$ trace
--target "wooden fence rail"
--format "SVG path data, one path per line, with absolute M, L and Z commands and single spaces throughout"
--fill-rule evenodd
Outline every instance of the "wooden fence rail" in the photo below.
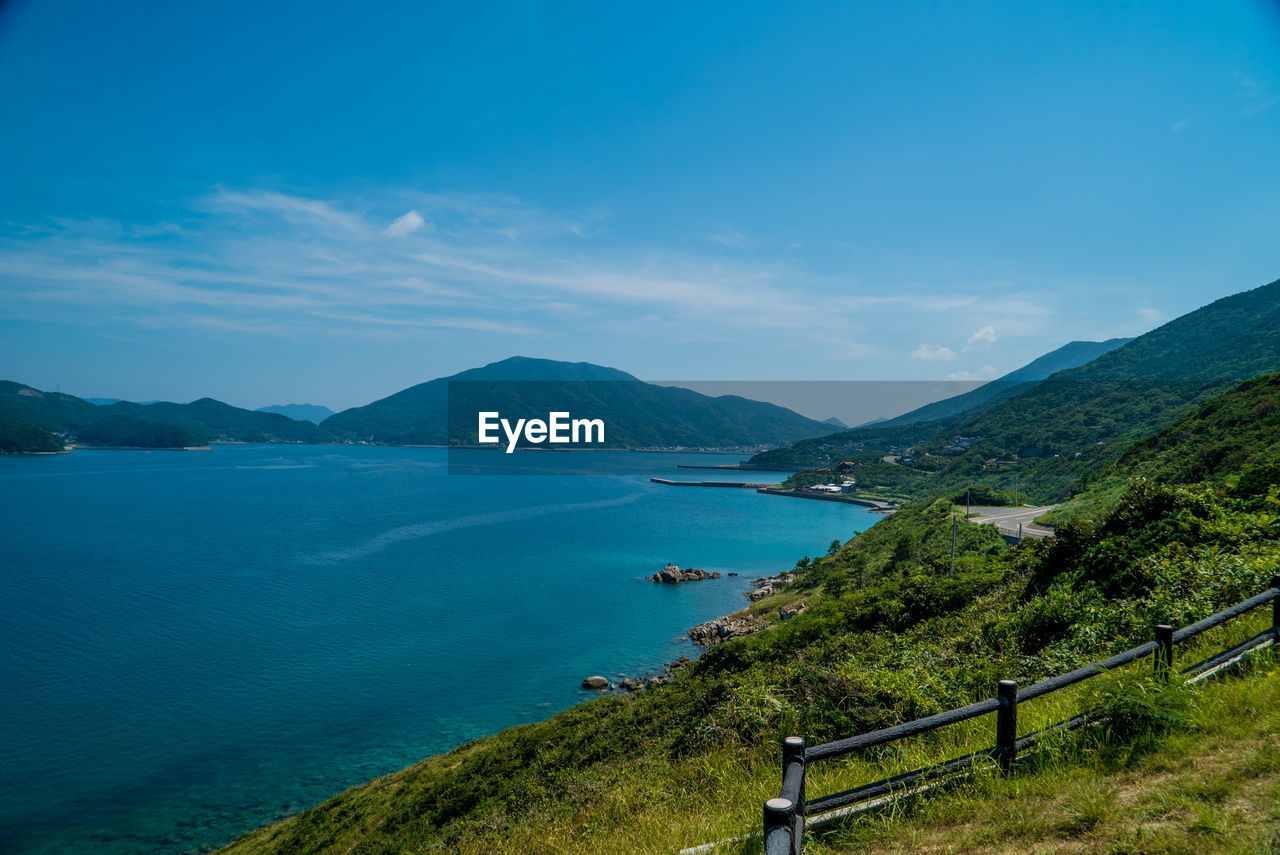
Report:
M 1179 674 L 1191 680 L 1202 679 L 1234 663 L 1255 648 L 1280 642 L 1280 574 L 1273 577 L 1270 589 L 1204 619 L 1177 630 L 1165 624 L 1155 627 L 1155 639 L 1109 658 L 1020 689 L 1014 680 L 1000 680 L 994 698 L 875 731 L 808 747 L 803 737 L 786 737 L 782 745 L 783 773 L 780 796 L 766 800 L 763 813 L 765 855 L 802 855 L 805 831 L 870 805 L 883 798 L 915 788 L 922 791 L 972 767 L 994 759 L 1005 776 L 1012 772 L 1019 752 L 1050 733 L 1077 729 L 1088 721 L 1088 714 L 1081 714 L 1022 737 L 1017 736 L 1018 704 L 1038 698 L 1153 654 L 1155 673 L 1168 682 L 1174 675 L 1174 646 L 1269 602 L 1273 604 L 1272 626 L 1246 641 L 1183 669 Z M 808 764 L 893 742 L 995 712 L 996 716 L 995 745 L 961 757 L 826 796 L 807 798 L 804 786 Z

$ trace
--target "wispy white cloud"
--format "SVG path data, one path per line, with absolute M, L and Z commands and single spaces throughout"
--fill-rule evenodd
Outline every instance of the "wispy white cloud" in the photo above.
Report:
M 930 361 L 949 360 L 954 359 L 956 355 L 954 351 L 948 347 L 939 345 L 922 344 L 912 352 L 911 357 L 915 359 Z
M 1280 102 L 1280 94 L 1274 80 L 1268 79 L 1259 79 L 1250 75 L 1237 71 L 1235 77 L 1245 102 L 1243 113 L 1247 115 L 1255 115 L 1266 111 Z
M 416 209 L 412 209 L 396 219 L 384 230 L 384 234 L 391 237 L 404 237 L 417 231 L 426 225 L 426 221 Z
M 745 248 L 750 246 L 751 242 L 747 236 L 733 227 L 729 226 L 720 230 L 719 232 L 709 235 L 707 239 L 711 242 L 723 246 L 733 248 Z
M 270 190 L 217 187 L 191 205 L 187 216 L 153 225 L 93 220 L 61 220 L 0 231 L 0 317 L 111 327 L 220 329 L 258 335 L 399 337 L 460 331 L 529 336 L 585 329 L 611 329 L 649 340 L 712 340 L 738 343 L 755 334 L 828 359 L 853 360 L 885 356 L 893 335 L 925 335 L 945 341 L 982 322 L 1005 331 L 1039 326 L 1049 311 L 1040 299 L 1010 289 L 864 285 L 854 275 L 822 275 L 806 270 L 794 258 L 733 260 L 713 250 L 702 254 L 628 243 L 609 233 L 607 215 L 598 211 L 562 213 L 499 194 L 451 194 L 390 190 L 362 198 L 313 198 Z M 929 361 L 955 358 L 951 348 L 924 344 L 912 356 Z
M 976 371 L 961 371 L 953 372 L 948 375 L 948 379 L 960 381 L 987 380 L 998 376 L 998 371 L 994 365 L 985 365 Z
M 968 338 L 966 344 L 966 349 L 970 349 L 980 347 L 988 347 L 997 341 L 997 337 L 994 325 L 987 325 L 973 332 Z
M 1168 320 L 1167 316 L 1162 310 L 1151 307 L 1138 307 L 1138 315 L 1141 323 L 1148 326 L 1153 326 L 1158 325 Z

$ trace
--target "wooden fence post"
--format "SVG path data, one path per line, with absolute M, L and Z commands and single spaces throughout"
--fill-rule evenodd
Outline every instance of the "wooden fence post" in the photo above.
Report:
M 1280 640 L 1280 596 L 1272 601 L 1273 607 L 1273 631 Z M 1280 588 L 1280 573 L 1272 576 L 1272 588 Z
M 1173 670 L 1174 656 L 1173 627 L 1169 625 L 1156 625 L 1155 632 L 1157 645 L 1155 655 L 1156 677 L 1166 684 L 1171 681 Z
M 791 800 L 779 797 L 765 800 L 763 813 L 764 835 L 764 855 L 781 855 L 792 852 L 792 833 L 791 829 L 795 805 Z
M 1000 704 L 997 712 L 996 744 L 998 751 L 998 758 L 1002 774 L 1008 776 L 1012 771 L 1017 752 L 1016 740 L 1017 724 L 1018 682 L 1011 680 L 1000 680 L 998 684 L 998 697 Z
M 799 766 L 799 786 L 793 814 L 792 831 L 792 855 L 800 855 L 802 849 L 806 811 L 805 806 L 805 778 L 806 774 L 805 759 L 805 738 L 791 735 L 783 740 L 783 773 L 785 782 L 789 768 Z

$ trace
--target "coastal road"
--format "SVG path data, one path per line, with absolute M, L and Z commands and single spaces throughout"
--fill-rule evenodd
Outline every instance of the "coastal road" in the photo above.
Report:
M 1003 535 L 1015 538 L 1019 536 L 1019 525 L 1023 537 L 1040 538 L 1052 536 L 1053 532 L 1051 528 L 1035 524 L 1034 519 L 1057 506 L 1021 507 L 1015 508 L 982 506 L 971 508 L 970 522 L 995 525 Z

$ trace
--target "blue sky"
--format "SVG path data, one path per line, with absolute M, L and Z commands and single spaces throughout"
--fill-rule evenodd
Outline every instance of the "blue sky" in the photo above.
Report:
M 366 403 L 411 384 L 516 354 L 611 364 L 647 379 L 927 379 L 984 377 L 1010 370 L 1067 341 L 1138 334 L 1208 301 L 1280 278 L 1280 11 L 1275 3 L 958 3 L 442 4 L 14 2 L 0 11 L 0 377 L 89 396 L 186 400 L 207 394 L 245 407 L 304 400 L 339 408 Z

